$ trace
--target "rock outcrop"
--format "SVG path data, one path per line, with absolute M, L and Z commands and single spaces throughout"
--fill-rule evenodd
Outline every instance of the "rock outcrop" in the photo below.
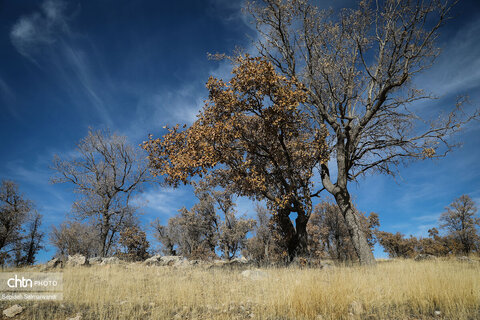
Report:
M 151 266 L 172 266 L 177 267 L 186 266 L 190 265 L 189 261 L 185 258 L 182 256 L 166 256 L 156 255 L 150 258 L 149 258 L 143 262 L 144 265 Z
M 117 257 L 109 257 L 107 258 L 102 258 L 100 265 L 115 265 L 120 264 L 123 262 Z
M 78 254 L 76 254 L 72 256 L 69 255 L 67 259 L 66 265 L 74 267 L 75 266 L 81 266 L 88 265 L 88 260 L 84 255 Z
M 59 258 L 54 258 L 52 259 L 46 263 L 45 268 L 46 269 L 62 268 L 64 264 L 62 260 Z

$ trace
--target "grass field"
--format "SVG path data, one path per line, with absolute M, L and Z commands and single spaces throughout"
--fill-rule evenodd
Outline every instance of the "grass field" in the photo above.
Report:
M 417 262 L 409 260 L 382 261 L 375 267 L 337 267 L 326 269 L 275 268 L 263 270 L 267 277 L 257 280 L 242 277 L 241 270 L 209 269 L 198 267 L 181 268 L 163 267 L 148 267 L 137 264 L 67 268 L 63 269 L 64 288 L 64 301 L 58 302 L 0 302 L 2 310 L 17 303 L 26 309 L 14 319 L 68 319 L 81 313 L 83 319 L 480 319 L 480 263 L 468 263 L 451 260 Z

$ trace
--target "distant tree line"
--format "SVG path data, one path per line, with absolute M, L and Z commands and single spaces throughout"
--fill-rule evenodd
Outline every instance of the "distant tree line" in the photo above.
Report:
M 147 239 L 147 229 L 142 229 L 138 217 L 138 208 L 131 201 L 137 192 L 141 191 L 143 184 L 152 181 L 140 151 L 127 143 L 126 138 L 106 131 L 90 131 L 87 136 L 78 143 L 76 157 L 68 159 L 55 158 L 53 164 L 55 175 L 52 182 L 69 182 L 77 196 L 65 221 L 50 228 L 49 241 L 57 250 L 56 255 L 62 257 L 77 254 L 93 257 L 117 256 L 128 261 L 142 261 L 155 252 Z M 206 179 L 193 182 L 197 202 L 190 208 L 183 207 L 165 223 L 158 219 L 151 223 L 150 230 L 161 245 L 161 253 L 168 255 L 180 255 L 193 259 L 231 259 L 242 256 L 261 264 L 279 263 L 284 264 L 292 261 L 291 240 L 296 231 L 284 225 L 284 216 L 271 207 L 257 205 L 255 219 L 239 215 L 236 209 L 235 199 L 237 186 L 221 188 Z M 456 255 L 467 255 L 480 252 L 480 237 L 477 230 L 480 223 L 474 201 L 467 195 L 463 195 L 451 203 L 440 216 L 438 228 L 431 228 L 426 238 L 406 237 L 400 233 L 391 233 L 379 230 L 380 222 L 377 213 L 355 212 L 370 251 L 378 241 L 391 258 L 410 258 L 420 254 L 429 254 L 437 256 Z M 25 198 L 14 181 L 2 180 L 0 190 L 0 265 L 32 265 L 38 253 L 44 246 L 44 234 L 40 229 L 42 217 L 35 209 L 33 202 Z M 341 210 L 333 200 L 323 200 L 313 208 L 305 228 L 307 236 L 303 253 L 297 256 L 312 262 L 328 259 L 351 262 L 359 261 L 355 246 Z
M 418 238 L 411 236 L 407 238 L 402 234 L 398 232 L 394 234 L 382 231 L 376 231 L 377 240 L 391 258 L 397 257 L 408 258 L 414 257 L 418 254 L 428 254 L 437 256 L 456 255 L 467 255 L 480 252 L 480 237 L 478 233 L 478 227 L 480 224 L 480 220 L 476 215 L 477 209 L 473 200 L 467 195 L 463 195 L 453 201 L 439 217 L 439 228 L 444 231 L 444 235 L 440 235 L 439 230 L 435 227 L 428 230 L 429 237 L 425 238 Z
M 153 223 L 156 237 L 162 245 L 164 255 L 183 255 L 193 259 L 212 259 L 219 254 L 224 258 L 230 259 L 241 253 L 245 257 L 260 264 L 289 263 L 288 246 L 283 230 L 277 223 L 277 216 L 268 211 L 266 207 L 256 206 L 256 219 L 236 218 L 229 228 L 228 238 L 225 229 L 228 220 L 217 215 L 217 207 L 222 213 L 229 212 L 233 206 L 230 195 L 216 191 L 214 196 L 204 190 L 196 190 L 199 201 L 189 210 L 182 208 L 176 216 L 170 218 L 167 225 L 162 225 L 158 220 Z M 467 195 L 463 195 L 449 205 L 439 219 L 439 228 L 431 228 L 428 232 L 429 236 L 424 238 L 406 237 L 399 232 L 391 233 L 379 230 L 380 222 L 377 214 L 372 212 L 368 215 L 358 211 L 362 228 L 369 246 L 372 250 L 377 241 L 391 258 L 412 258 L 419 254 L 439 256 L 476 254 L 480 252 L 480 237 L 477 230 L 480 220 L 476 215 L 477 209 L 472 199 Z M 357 262 L 358 258 L 345 222 L 337 205 L 331 201 L 323 201 L 316 205 L 307 225 L 308 237 L 308 255 L 302 257 L 313 263 L 326 259 L 330 259 L 341 262 Z M 228 198 L 228 206 L 217 205 Z M 224 208 L 230 208 L 223 212 Z

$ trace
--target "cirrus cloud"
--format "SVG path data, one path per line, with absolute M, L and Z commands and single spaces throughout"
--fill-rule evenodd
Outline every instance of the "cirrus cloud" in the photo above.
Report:
M 68 33 L 68 26 L 66 22 L 65 10 L 66 4 L 58 0 L 47 0 L 41 4 L 40 10 L 19 18 L 10 31 L 10 38 L 13 45 L 20 54 L 34 61 L 33 54 L 40 46 L 50 44 L 56 41 L 61 34 Z

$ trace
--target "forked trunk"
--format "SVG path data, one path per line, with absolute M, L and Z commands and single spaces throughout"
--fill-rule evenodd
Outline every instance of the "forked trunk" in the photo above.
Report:
M 288 253 L 289 261 L 291 261 L 297 256 L 305 256 L 308 254 L 307 239 L 307 228 L 308 217 L 303 213 L 299 213 L 295 221 L 295 227 L 293 224 L 289 216 L 290 212 L 288 211 L 280 211 L 277 216 L 277 220 L 281 230 L 284 236 L 286 248 Z
M 362 229 L 361 222 L 357 214 L 352 205 L 348 191 L 345 190 L 341 192 L 336 194 L 335 197 L 338 206 L 343 216 L 356 253 L 362 265 L 375 265 L 376 263 L 373 253 L 368 243 L 364 232 Z

